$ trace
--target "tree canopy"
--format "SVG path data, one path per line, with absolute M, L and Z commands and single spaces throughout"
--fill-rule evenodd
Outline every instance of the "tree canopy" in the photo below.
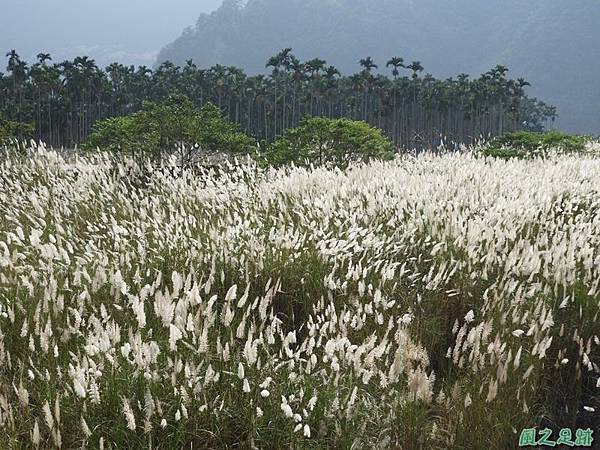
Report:
M 568 134 L 557 131 L 553 131 L 542 133 L 520 131 L 506 134 L 493 139 L 484 146 L 481 150 L 483 155 L 505 158 L 526 158 L 538 156 L 546 156 L 549 152 L 572 153 L 577 153 L 584 152 L 586 148 L 586 144 L 593 140 L 588 136 L 581 136 Z
M 5 145 L 12 141 L 24 141 L 32 138 L 34 130 L 34 126 L 28 123 L 24 123 L 7 120 L 0 115 L 0 145 Z
M 344 77 L 337 68 L 318 58 L 302 61 L 294 55 L 291 48 L 285 48 L 267 60 L 268 75 L 250 76 L 237 67 L 216 65 L 209 68 L 199 68 L 189 59 L 182 68 L 166 61 L 155 69 L 112 64 L 102 71 L 90 57 L 79 57 L 72 61 L 52 63 L 51 55 L 40 53 L 37 62 L 30 66 L 14 50 L 8 53 L 8 74 L 0 74 L 0 110 L 11 121 L 35 124 L 34 138 L 55 146 L 72 146 L 86 141 L 94 125 L 100 120 L 127 115 L 141 111 L 145 102 L 161 103 L 171 94 L 185 95 L 197 109 L 210 103 L 217 107 L 229 121 L 237 124 L 247 134 L 258 140 L 273 141 L 287 129 L 296 127 L 305 116 L 361 120 L 381 129 L 391 138 L 395 146 L 403 148 L 436 148 L 441 140 L 471 143 L 485 137 L 522 129 L 542 129 L 548 121 L 556 116 L 556 109 L 526 95 L 528 84 L 524 79 L 511 79 L 505 66 L 496 66 L 476 79 L 463 74 L 442 81 L 426 73 L 420 61 L 405 62 L 401 56 L 393 56 L 387 61 L 378 61 L 368 55 L 356 58 L 358 72 Z M 375 71 L 385 66 L 391 77 Z M 122 128 L 128 128 L 127 121 L 115 120 Z
M 161 103 L 145 102 L 140 111 L 127 116 L 104 119 L 95 124 L 85 145 L 88 149 L 97 147 L 101 149 L 122 152 L 130 152 L 135 155 L 142 154 L 158 157 L 163 153 L 178 153 L 183 164 L 188 163 L 197 155 L 207 155 L 219 152 L 237 154 L 251 153 L 254 149 L 254 140 L 241 132 L 237 126 L 226 119 L 219 108 L 209 102 L 199 109 L 184 95 L 170 95 Z
M 266 161 L 274 165 L 280 165 L 292 163 L 298 166 L 311 164 L 316 165 L 332 165 L 343 167 L 354 161 L 368 161 L 374 159 L 391 159 L 394 153 L 391 140 L 382 134 L 380 130 L 370 126 L 365 122 L 346 119 L 329 119 L 321 117 L 305 118 L 298 127 L 289 129 L 270 146 L 265 156 Z

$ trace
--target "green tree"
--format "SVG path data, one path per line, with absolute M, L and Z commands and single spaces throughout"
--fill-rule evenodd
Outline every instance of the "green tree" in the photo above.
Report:
M 482 150 L 483 156 L 492 156 L 506 159 L 515 157 L 518 158 L 527 158 L 535 156 L 545 156 L 549 150 L 556 150 L 566 153 L 574 153 L 583 152 L 587 143 L 590 141 L 590 137 L 585 136 L 573 135 L 556 131 L 541 133 L 521 131 L 502 135 L 491 140 Z
M 309 116 L 363 120 L 381 129 L 399 147 L 431 148 L 439 144 L 440 137 L 449 142 L 473 143 L 481 139 L 519 130 L 543 131 L 548 123 L 556 117 L 556 109 L 526 95 L 527 81 L 508 79 L 506 67 L 498 66 L 474 80 L 460 74 L 456 79 L 437 80 L 430 75 L 418 76 L 423 69 L 417 61 L 407 66 L 400 57 L 391 58 L 386 65 L 392 69 L 390 78 L 375 73 L 376 65 L 371 57 L 361 59 L 359 73 L 344 75 L 318 57 L 302 62 L 293 55 L 290 48 L 285 48 L 266 63 L 273 70 L 270 75 L 249 76 L 237 67 L 219 65 L 202 69 L 189 59 L 182 68 L 166 61 L 153 71 L 144 66 L 137 68 L 115 63 L 101 70 L 91 59 L 84 56 L 53 64 L 48 54 L 40 53 L 37 62 L 30 66 L 13 51 L 8 52 L 6 73 L 0 73 L 0 111 L 8 120 L 35 124 L 35 138 L 55 147 L 70 146 L 85 142 L 97 122 L 111 117 L 126 116 L 143 110 L 145 101 L 160 104 L 176 93 L 185 94 L 197 109 L 212 103 L 217 105 L 227 119 L 239 125 L 257 140 L 273 141 L 287 129 L 297 127 L 302 117 Z M 407 74 L 401 77 L 400 68 L 407 69 Z
M 33 137 L 34 129 L 34 125 L 29 123 L 25 123 L 7 120 L 0 115 L 0 145 L 7 145 L 14 141 L 18 141 L 20 142 L 29 140 Z
M 252 152 L 255 144 L 252 138 L 240 131 L 237 125 L 227 120 L 219 108 L 210 103 L 198 109 L 187 97 L 180 94 L 171 96 L 159 103 L 145 102 L 141 111 L 127 116 L 105 119 L 96 124 L 85 146 L 88 149 L 98 148 L 115 152 L 130 152 L 135 155 L 149 155 L 159 159 L 165 154 L 178 154 L 181 164 L 189 164 L 197 155 L 211 155 L 217 153 L 240 154 L 248 154 Z
M 365 122 L 346 119 L 331 119 L 320 117 L 303 119 L 297 128 L 289 129 L 270 146 L 265 156 L 267 162 L 274 165 L 282 165 L 292 163 L 300 166 L 310 164 L 320 165 L 324 164 L 345 167 L 350 163 L 356 161 L 368 161 L 374 159 L 393 159 L 393 150 L 391 141 L 378 129 L 371 127 Z
M 159 136 L 146 124 L 142 124 L 138 113 L 127 116 L 122 116 L 114 117 L 99 121 L 95 124 L 87 141 L 82 147 L 87 150 L 98 149 L 115 153 L 129 153 L 133 156 L 140 156 L 153 153 L 159 146 Z

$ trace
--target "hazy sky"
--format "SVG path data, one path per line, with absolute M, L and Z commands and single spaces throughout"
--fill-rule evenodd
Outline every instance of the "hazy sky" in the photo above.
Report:
M 114 60 L 128 64 L 153 64 L 155 55 L 162 47 L 179 36 L 185 27 L 194 25 L 200 13 L 214 11 L 220 4 L 222 0 L 1 0 L 2 10 L 0 17 L 0 51 L 2 56 L 14 47 L 22 57 L 31 62 L 40 51 L 51 53 L 55 60 L 61 60 L 83 54 L 93 57 L 102 66 Z M 5 70 L 5 60 L 0 57 L 0 72 Z

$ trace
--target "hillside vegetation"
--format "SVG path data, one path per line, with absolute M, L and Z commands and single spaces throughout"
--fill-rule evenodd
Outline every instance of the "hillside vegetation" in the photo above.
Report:
M 335 0 L 250 0 L 246 2 L 226 0 L 220 9 L 211 14 L 204 14 L 176 40 L 165 47 L 158 57 L 158 62 L 169 60 L 180 65 L 190 58 L 201 67 L 217 64 L 238 66 L 252 73 L 264 72 L 262 61 L 283 47 L 293 47 L 300 59 L 320 57 L 339 68 L 344 75 L 356 71 L 358 55 L 370 55 L 381 67 L 391 55 L 403 56 L 406 60 L 420 60 L 427 71 L 440 78 L 453 76 L 459 73 L 478 74 L 499 63 L 512 68 L 517 77 L 524 77 L 532 83 L 532 94 L 558 107 L 561 126 L 572 132 L 600 134 L 600 90 L 596 88 L 600 75 L 600 60 L 597 56 L 600 39 L 600 2 L 585 0 L 534 0 L 525 3 L 517 0 L 504 0 L 489 2 L 474 0 L 441 1 L 435 0 Z
M 0 438 L 8 448 L 237 448 L 481 448 L 503 450 L 517 447 L 521 428 L 587 428 L 600 421 L 598 315 L 600 272 L 600 160 L 580 154 L 544 159 L 506 161 L 469 154 L 422 155 L 337 169 L 233 167 L 223 171 L 159 170 L 128 160 L 117 162 L 106 155 L 79 156 L 70 161 L 40 147 L 26 157 L 4 154 L 0 168 Z M 132 181 L 140 170 L 148 177 L 143 185 Z

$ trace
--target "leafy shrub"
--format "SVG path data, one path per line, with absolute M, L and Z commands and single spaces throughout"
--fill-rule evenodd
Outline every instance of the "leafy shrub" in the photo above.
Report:
M 113 152 L 119 152 L 128 150 L 135 154 L 138 151 L 147 151 L 156 145 L 158 142 L 151 142 L 152 134 L 136 128 L 139 123 L 138 113 L 128 116 L 109 118 L 98 122 L 94 125 L 93 130 L 83 147 L 87 149 L 93 149 L 98 148 Z
M 375 159 L 393 159 L 392 143 L 379 129 L 372 127 L 365 122 L 346 119 L 331 119 L 319 117 L 304 119 L 297 128 L 289 129 L 268 148 L 264 159 L 270 164 L 279 165 L 293 163 L 300 166 L 309 164 L 345 166 L 354 161 L 367 161 Z
M 255 144 L 251 138 L 239 130 L 238 126 L 224 118 L 219 108 L 210 103 L 197 109 L 190 100 L 181 95 L 172 95 L 160 103 L 145 102 L 141 111 L 128 116 L 107 119 L 97 123 L 84 147 L 88 149 L 98 148 L 115 152 L 130 152 L 134 155 L 148 155 L 160 157 L 163 152 L 179 154 L 182 162 L 187 163 L 198 154 L 211 154 L 219 152 L 244 154 L 252 152 Z
M 33 136 L 34 130 L 34 126 L 29 123 L 18 122 L 7 120 L 0 116 L 0 145 L 4 145 L 14 140 L 23 141 L 31 139 Z
M 557 131 L 553 131 L 542 133 L 523 131 L 508 133 L 502 136 L 494 138 L 483 150 L 484 156 L 491 156 L 503 158 L 523 158 L 535 156 L 543 156 L 550 150 L 555 150 L 569 153 L 580 152 L 584 150 L 589 138 L 584 136 L 573 135 Z

